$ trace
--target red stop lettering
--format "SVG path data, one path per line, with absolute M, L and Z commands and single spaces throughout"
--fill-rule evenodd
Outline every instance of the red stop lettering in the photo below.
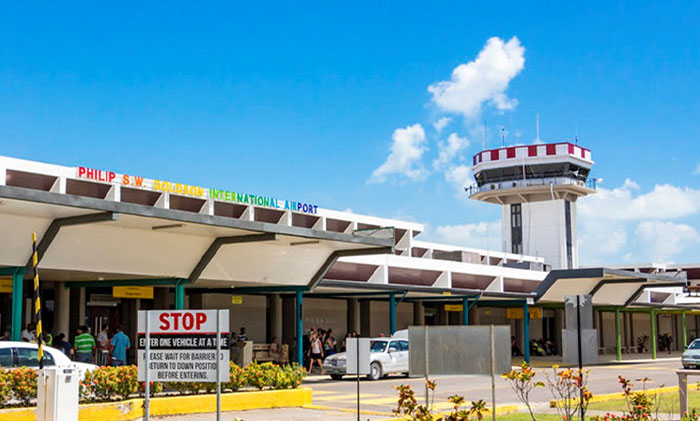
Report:
M 197 324 L 196 328 L 197 330 L 201 330 L 201 326 L 206 322 L 207 318 L 205 313 L 197 313 L 196 316 L 196 320 Z

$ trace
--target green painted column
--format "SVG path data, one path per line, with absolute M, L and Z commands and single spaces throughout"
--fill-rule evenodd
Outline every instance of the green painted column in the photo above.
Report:
M 296 324 L 296 353 L 297 361 L 299 365 L 303 366 L 304 362 L 303 357 L 303 292 L 300 290 L 296 290 L 296 304 L 295 308 Z
M 687 348 L 688 343 L 687 336 L 686 311 L 682 311 L 681 313 L 682 329 L 682 340 L 683 348 L 680 350 L 683 351 Z
M 178 310 L 183 310 L 184 308 L 184 284 L 183 280 L 180 280 L 176 283 L 175 288 L 175 309 Z
M 527 302 L 523 305 L 523 325 L 524 347 L 523 351 L 524 357 L 524 361 L 528 364 L 530 364 L 530 323 L 529 306 Z
M 394 295 L 393 293 L 389 295 L 390 311 L 390 335 L 394 334 L 396 330 L 396 304 L 395 293 Z
M 463 300 L 463 325 L 468 327 L 469 323 L 469 313 L 468 315 L 469 309 L 469 302 L 468 298 L 464 297 Z
M 620 312 L 619 308 L 615 308 L 615 321 L 616 343 L 616 357 L 617 361 L 622 361 L 622 352 L 621 346 L 622 340 L 621 336 L 620 317 Z
M 651 310 L 650 315 L 651 345 L 652 359 L 656 359 L 657 353 L 657 343 L 656 320 L 656 314 L 655 310 Z
M 11 336 L 13 341 L 21 341 L 22 321 L 23 299 L 23 276 L 24 271 L 23 268 L 16 268 L 13 273 L 12 305 L 11 324 Z

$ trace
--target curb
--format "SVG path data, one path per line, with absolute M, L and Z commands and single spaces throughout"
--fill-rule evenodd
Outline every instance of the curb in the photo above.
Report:
M 621 392 L 616 392 L 614 393 L 598 395 L 594 395 L 591 399 L 589 403 L 594 403 L 607 402 L 611 401 L 624 399 L 624 394 Z M 666 393 L 677 392 L 679 388 L 678 386 L 667 386 L 658 388 L 646 389 L 646 393 Z M 550 408 L 556 408 L 556 400 L 550 400 L 549 405 Z
M 288 407 L 301 407 L 312 404 L 312 389 L 304 387 L 294 389 L 225 393 L 221 395 L 221 411 L 231 411 Z M 157 416 L 207 413 L 216 412 L 216 394 L 199 394 L 193 395 L 151 398 L 151 416 Z M 79 421 L 96 421 L 113 420 L 126 421 L 138 419 L 143 417 L 143 398 L 136 398 L 123 401 L 79 405 Z M 5 421 L 36 421 L 36 407 L 22 408 L 0 410 L 0 418 Z
M 527 408 L 523 405 L 501 405 L 496 408 L 496 415 L 503 415 L 518 412 Z M 404 416 L 400 417 L 395 416 L 387 419 L 379 420 L 375 421 L 387 421 L 406 420 L 410 420 L 410 418 Z M 447 416 L 449 412 L 442 412 L 435 415 Z M 490 414 L 491 408 L 487 406 L 488 413 Z

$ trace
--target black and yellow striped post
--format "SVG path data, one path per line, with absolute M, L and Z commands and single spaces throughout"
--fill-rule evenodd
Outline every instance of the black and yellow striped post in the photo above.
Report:
M 36 233 L 32 233 L 32 243 L 33 253 L 32 258 L 34 279 L 33 277 L 33 298 L 35 307 L 34 320 L 36 327 L 36 335 L 38 346 L 38 351 L 39 369 L 43 369 L 43 339 L 42 328 L 41 305 L 39 288 L 38 259 L 36 243 Z

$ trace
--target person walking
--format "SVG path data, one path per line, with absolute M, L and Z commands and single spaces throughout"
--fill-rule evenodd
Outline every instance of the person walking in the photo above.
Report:
M 94 360 L 93 355 L 96 348 L 96 344 L 95 340 L 88 330 L 87 326 L 83 325 L 77 329 L 77 335 L 74 341 L 75 345 L 74 349 L 75 351 L 76 361 L 92 364 Z
M 116 367 L 125 365 L 127 360 L 126 353 L 131 346 L 129 337 L 121 331 L 121 327 L 116 327 L 114 335 L 109 343 L 111 347 L 111 364 L 109 365 Z
M 311 373 L 315 362 L 317 362 L 323 376 L 324 373 L 322 364 L 323 354 L 323 346 L 321 341 L 316 333 L 312 333 L 310 340 L 309 355 L 310 360 L 309 365 L 309 369 L 308 371 L 310 375 Z

